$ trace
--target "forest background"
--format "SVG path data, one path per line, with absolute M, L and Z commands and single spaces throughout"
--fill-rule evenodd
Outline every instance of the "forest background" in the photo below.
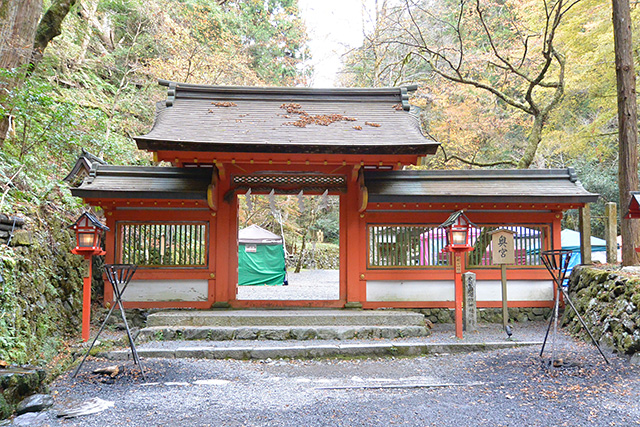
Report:
M 62 314 L 51 313 L 51 325 L 40 324 L 35 316 L 20 320 L 33 307 L 53 299 L 67 298 L 70 312 L 79 308 L 80 264 L 67 255 L 71 238 L 64 225 L 72 222 L 82 209 L 81 202 L 71 197 L 67 185 L 62 182 L 83 148 L 112 164 L 151 165 L 150 155 L 137 150 L 130 136 L 145 134 L 152 124 L 156 103 L 167 95 L 156 83 L 158 78 L 194 83 L 226 85 L 307 86 L 309 79 L 307 35 L 295 0 L 1 0 L 0 75 L 0 212 L 29 218 L 43 257 L 51 257 L 50 262 L 33 262 L 28 251 L 0 244 L 3 280 L 0 304 L 8 315 L 0 317 L 0 358 L 24 361 L 40 357 L 47 359 L 56 351 L 52 344 L 49 354 L 34 354 Z M 411 102 L 419 108 L 423 131 L 443 144 L 442 149 L 422 166 L 427 168 L 528 167 L 575 167 L 585 188 L 603 196 L 593 208 L 593 234 L 603 236 L 603 203 L 618 200 L 617 179 L 618 152 L 613 31 L 610 2 L 602 0 L 561 1 L 523 0 L 457 1 L 371 0 L 372 25 L 365 30 L 363 45 L 346 55 L 337 86 L 393 86 L 418 82 L 420 88 Z M 327 218 L 317 222 L 328 238 L 337 226 L 336 210 L 327 209 Z M 291 232 L 303 238 L 308 218 L 292 215 Z M 264 222 L 276 232 L 280 232 L 263 202 Z M 572 212 L 564 219 L 566 227 L 577 229 L 577 217 Z M 25 292 L 35 280 L 48 284 L 36 292 Z M 638 9 L 632 5 L 633 30 L 638 34 Z M 11 32 L 26 28 L 32 35 L 20 40 Z

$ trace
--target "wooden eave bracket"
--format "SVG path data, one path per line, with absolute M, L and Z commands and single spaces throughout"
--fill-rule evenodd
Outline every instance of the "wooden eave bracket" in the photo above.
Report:
M 226 176 L 226 170 L 223 163 L 222 163 L 215 161 L 214 162 L 214 166 L 217 172 L 218 178 L 221 180 L 225 180 Z
M 356 166 L 355 164 L 352 171 L 351 180 L 354 181 L 354 182 L 358 180 L 361 174 L 361 170 L 362 166 L 361 164 L 357 164 Z
M 358 212 L 361 213 L 365 212 L 368 204 L 368 191 L 365 185 L 364 181 L 364 177 L 363 170 L 360 168 L 358 176 L 358 189 L 359 187 L 358 196 Z
M 217 211 L 217 201 L 218 179 L 218 168 L 214 165 L 214 170 L 212 174 L 211 182 L 207 188 L 207 203 L 210 209 L 215 212 Z

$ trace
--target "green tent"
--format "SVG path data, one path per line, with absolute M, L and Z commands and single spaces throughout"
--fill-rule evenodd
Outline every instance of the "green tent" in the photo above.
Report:
M 238 236 L 238 285 L 245 286 L 283 285 L 285 282 L 286 271 L 285 270 L 285 260 L 283 244 L 283 239 L 277 235 L 256 225 L 252 225 L 239 231 Z

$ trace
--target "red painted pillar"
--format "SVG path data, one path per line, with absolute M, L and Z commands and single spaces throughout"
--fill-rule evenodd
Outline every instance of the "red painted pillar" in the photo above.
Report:
M 345 222 L 346 230 L 339 230 L 346 235 L 345 265 L 347 286 L 346 293 L 346 303 L 356 306 L 362 302 L 362 290 L 365 282 L 360 277 L 360 264 L 359 259 L 360 255 L 364 249 L 360 247 L 360 214 L 358 211 L 358 194 L 359 188 L 358 183 L 351 180 L 348 184 L 348 192 L 345 197 L 346 204 L 345 209 Z M 341 264 L 340 269 L 344 268 Z
M 82 338 L 84 342 L 88 342 L 90 335 L 90 321 L 91 299 L 91 292 L 92 270 L 92 256 L 88 255 L 84 256 L 86 262 L 88 262 L 88 271 L 86 277 L 83 278 L 83 297 L 82 320 Z
M 215 301 L 214 305 L 217 307 L 223 307 L 229 304 L 230 299 L 235 299 L 235 292 L 237 281 L 237 209 L 233 204 L 237 204 L 237 200 L 234 196 L 231 201 L 224 201 L 224 195 L 230 187 L 229 175 L 226 173 L 219 179 L 217 191 L 217 196 L 218 204 L 215 219 L 215 226 L 216 232 L 214 237 L 215 245 Z

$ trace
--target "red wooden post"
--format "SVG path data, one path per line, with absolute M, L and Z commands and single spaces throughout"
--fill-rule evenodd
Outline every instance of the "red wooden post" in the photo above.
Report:
M 454 265 L 455 263 L 454 272 L 455 296 L 455 322 L 456 338 L 463 339 L 463 318 L 462 307 L 463 295 L 462 272 L 462 252 L 454 252 Z
M 70 251 L 74 254 L 83 256 L 88 265 L 83 282 L 82 338 L 84 342 L 88 341 L 90 333 L 90 319 L 91 287 L 92 271 L 91 260 L 93 255 L 105 255 L 105 251 L 101 250 L 99 236 L 102 231 L 110 231 L 109 227 L 105 226 L 92 214 L 85 212 L 69 228 L 75 229 L 76 237 L 76 246 Z
M 89 340 L 90 334 L 90 322 L 91 300 L 91 293 L 92 271 L 92 255 L 85 255 L 84 257 L 88 265 L 88 271 L 86 275 L 83 279 L 83 296 L 82 319 L 82 339 L 85 343 Z

